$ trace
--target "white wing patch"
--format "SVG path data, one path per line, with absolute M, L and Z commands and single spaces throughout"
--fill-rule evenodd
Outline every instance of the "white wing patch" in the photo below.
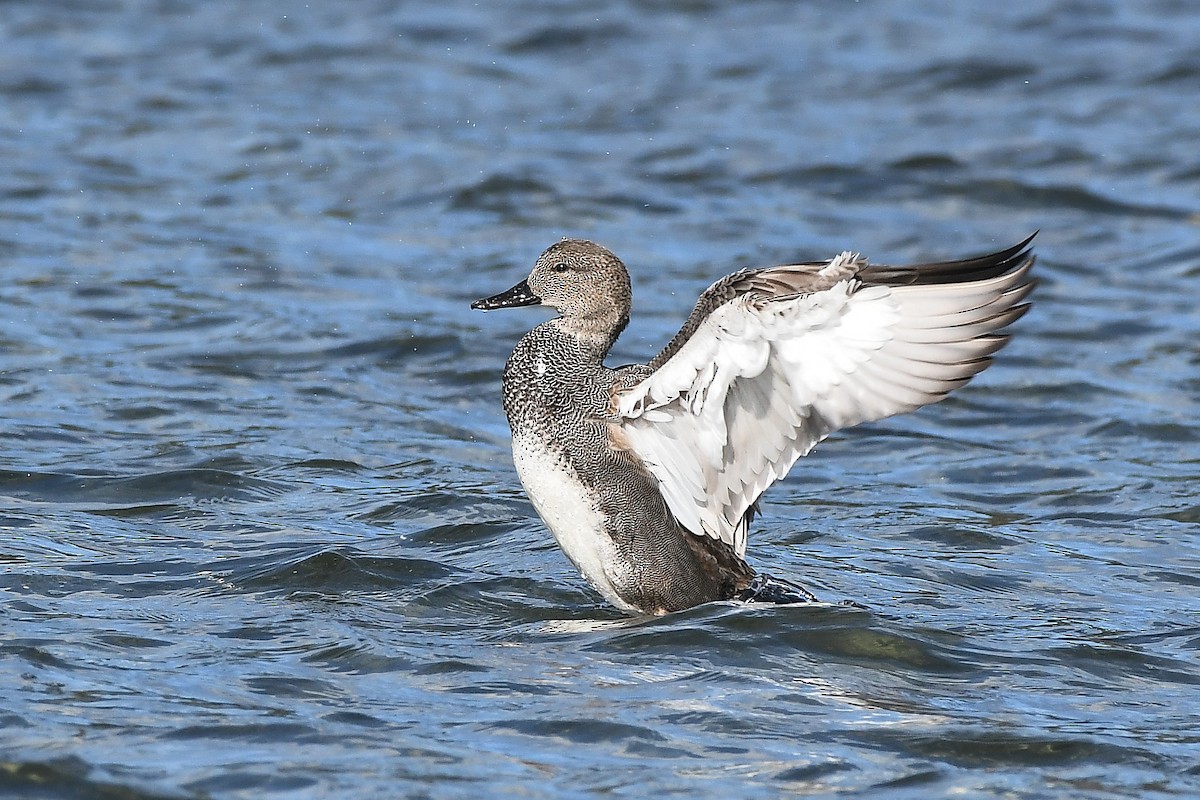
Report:
M 934 403 L 982 369 L 1004 338 L 989 335 L 1020 313 L 1012 307 L 1026 294 L 1023 269 L 986 280 L 954 284 L 866 287 L 850 276 L 823 290 L 797 296 L 740 295 L 713 310 L 686 343 L 649 377 L 618 396 L 621 433 L 655 476 L 670 509 L 685 529 L 726 541 L 741 556 L 746 548 L 746 512 L 770 484 L 786 475 L 792 465 L 834 430 Z M 844 254 L 822 269 L 820 276 L 835 279 L 864 265 L 854 254 Z

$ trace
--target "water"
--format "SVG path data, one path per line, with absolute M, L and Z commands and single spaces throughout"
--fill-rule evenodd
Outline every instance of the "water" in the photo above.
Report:
M 0 795 L 41 798 L 590 796 L 1160 798 L 1200 794 L 1200 316 L 1195 308 L 1200 275 L 1200 14 L 1187 2 L 881 3 L 527 3 L 27 2 L 0 6 L 0 600 Z M 603 604 L 558 552 L 517 485 L 497 393 L 508 349 L 544 312 L 470 313 L 467 302 L 516 283 L 544 246 L 566 234 L 592 237 L 622 254 L 635 276 L 635 318 L 613 361 L 649 358 L 673 334 L 703 286 L 732 269 L 857 249 L 882 262 L 953 257 L 1005 246 L 1040 227 L 1037 303 L 992 369 L 940 406 L 836 435 L 768 495 L 750 542 L 752 564 L 870 609 L 709 606 L 655 620 L 627 620 Z

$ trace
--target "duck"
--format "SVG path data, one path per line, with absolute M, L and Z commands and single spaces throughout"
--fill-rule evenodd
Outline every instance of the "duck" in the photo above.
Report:
M 609 367 L 604 360 L 631 318 L 632 292 L 629 270 L 612 251 L 590 240 L 567 238 L 552 244 L 538 257 L 528 277 L 507 290 L 471 303 L 473 309 L 490 310 L 542 305 L 558 313 L 520 338 L 503 369 L 501 397 L 511 432 L 513 465 L 531 504 L 569 560 L 608 603 L 631 615 L 662 615 L 717 601 L 812 603 L 818 599 L 800 584 L 753 570 L 746 560 L 748 533 L 763 493 L 832 432 L 935 404 L 986 368 L 1010 336 L 1004 331 L 1029 309 L 1034 234 L 1009 249 L 970 258 L 897 267 L 874 264 L 850 250 L 827 260 L 738 270 L 705 289 L 677 334 L 648 363 Z

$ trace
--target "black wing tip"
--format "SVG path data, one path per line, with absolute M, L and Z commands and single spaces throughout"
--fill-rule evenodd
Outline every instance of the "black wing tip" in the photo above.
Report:
M 962 260 L 967 262 L 980 261 L 1019 262 L 1032 257 L 1031 246 L 1033 241 L 1040 232 L 1039 228 L 1022 241 L 1003 250 Z M 952 261 L 942 263 L 962 263 Z
M 1019 270 L 1030 271 L 1036 259 L 1031 246 L 1034 239 L 1040 232 L 1039 228 L 1020 242 L 1002 250 L 958 260 L 925 263 L 899 267 L 881 265 L 868 267 L 862 275 L 864 282 L 872 284 L 898 285 L 961 283 L 985 280 Z
M 919 271 L 943 269 L 957 271 L 962 268 L 969 271 L 978 270 L 996 270 L 995 274 L 1001 274 L 1024 266 L 1028 262 L 1031 266 L 1035 258 L 1031 245 L 1035 237 L 1040 233 L 1040 228 L 1018 243 L 1002 250 L 962 259 L 915 266 Z

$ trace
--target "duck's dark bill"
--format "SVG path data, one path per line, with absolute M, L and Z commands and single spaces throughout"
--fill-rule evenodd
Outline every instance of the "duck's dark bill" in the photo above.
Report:
M 521 282 L 505 292 L 473 302 L 470 308 L 486 310 L 533 305 L 541 303 L 541 298 L 534 294 L 526 280 Z

